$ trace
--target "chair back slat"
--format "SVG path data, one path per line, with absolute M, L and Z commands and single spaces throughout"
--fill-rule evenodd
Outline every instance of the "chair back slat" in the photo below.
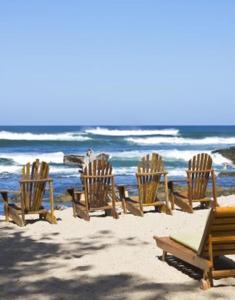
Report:
M 88 209 L 92 208 L 96 208 L 103 207 L 107 206 L 109 198 L 108 196 L 109 192 L 113 189 L 113 181 L 114 181 L 112 173 L 112 165 L 106 160 L 98 159 L 91 162 L 86 166 L 82 175 L 82 181 L 84 185 L 85 192 L 85 196 L 86 204 Z
M 212 170 L 212 159 L 209 154 L 203 153 L 202 153 L 195 155 L 189 162 L 188 166 L 188 170 L 189 190 L 190 195 L 193 201 L 194 200 L 201 199 L 206 197 L 206 192 L 210 175 Z
M 49 171 L 49 167 L 47 163 L 43 162 L 40 163 L 38 159 L 36 161 L 32 163 L 32 167 L 29 163 L 24 166 L 23 165 L 22 176 L 22 180 L 30 180 L 30 182 L 21 182 L 22 203 L 24 208 L 25 212 L 33 211 L 37 211 L 41 208 L 42 204 L 42 201 L 45 190 L 46 182 L 39 182 L 35 180 L 42 179 L 47 179 L 48 177 Z
M 142 158 L 138 166 L 136 177 L 137 177 L 138 190 L 139 194 L 139 198 L 140 200 L 143 204 L 152 203 L 156 201 L 156 195 L 159 187 L 160 181 L 162 174 L 161 172 L 164 172 L 164 165 L 162 159 L 160 155 L 156 153 L 151 153 L 153 154 L 148 154 Z
M 212 248 L 213 256 L 226 255 L 235 254 L 235 207 L 217 207 L 211 210 L 207 222 L 206 226 L 201 242 L 198 252 L 199 255 L 205 257 L 209 257 L 209 238 L 212 242 Z

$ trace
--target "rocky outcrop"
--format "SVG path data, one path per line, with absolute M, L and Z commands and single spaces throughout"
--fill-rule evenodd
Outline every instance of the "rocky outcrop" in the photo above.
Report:
M 219 173 L 218 176 L 221 177 L 235 177 L 235 171 L 223 171 Z
M 232 161 L 233 164 L 235 164 L 235 147 L 232 147 L 224 149 L 219 149 L 212 152 L 213 153 L 218 153 L 225 157 L 226 158 Z
M 84 163 L 85 156 L 78 155 L 74 155 L 72 154 L 70 155 L 64 155 L 64 156 L 63 160 L 64 164 L 71 165 L 75 165 L 81 168 L 83 167 Z M 101 153 L 97 155 L 96 154 L 95 159 L 102 159 L 107 160 L 109 159 L 109 155 L 104 153 Z
M 84 156 L 78 155 L 64 155 L 64 156 L 63 160 L 64 164 L 72 165 L 76 165 L 80 167 L 83 165 L 84 161 Z

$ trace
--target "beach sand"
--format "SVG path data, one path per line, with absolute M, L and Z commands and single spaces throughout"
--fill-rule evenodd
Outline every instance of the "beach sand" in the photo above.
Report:
M 23 228 L 19 228 L 15 224 L 5 223 L 1 216 L 0 229 L 0 277 L 0 299 L 92 299 L 96 300 L 147 299 L 170 300 L 179 299 L 184 300 L 193 299 L 235 299 L 235 279 L 226 279 L 215 281 L 215 287 L 203 292 L 199 287 L 199 281 L 185 274 L 174 266 L 161 261 L 158 257 L 163 253 L 156 247 L 153 235 L 163 236 L 180 231 L 198 231 L 205 223 L 208 210 L 196 210 L 193 215 L 174 210 L 173 217 L 165 214 L 149 212 L 143 218 L 121 214 L 117 221 L 111 217 L 95 216 L 88 222 L 72 217 L 72 208 L 61 211 L 56 211 L 56 215 L 59 219 L 57 226 L 43 221 L 32 222 Z M 220 205 L 235 205 L 235 195 L 219 198 Z M 194 271 L 194 277 L 201 275 Z M 230 257 L 235 259 L 235 255 Z

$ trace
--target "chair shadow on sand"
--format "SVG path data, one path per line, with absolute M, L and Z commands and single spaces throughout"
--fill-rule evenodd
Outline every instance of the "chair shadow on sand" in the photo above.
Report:
M 81 238 L 72 238 L 67 241 L 68 245 L 58 240 L 59 232 L 55 230 L 43 234 L 40 239 L 28 236 L 25 230 L 18 230 L 10 225 L 8 226 L 1 226 L 0 235 L 0 299 L 8 300 L 13 299 L 43 299 L 58 300 L 68 299 L 73 300 L 77 299 L 82 300 L 88 299 L 99 300 L 113 300 L 138 299 L 155 300 L 180 299 L 182 294 L 197 295 L 200 291 L 197 283 L 191 282 L 186 283 L 182 282 L 178 282 L 162 283 L 155 280 L 150 281 L 146 278 L 132 272 L 131 267 L 129 273 L 109 274 L 101 273 L 98 275 L 94 271 L 96 265 L 84 263 L 83 257 L 95 255 L 99 251 L 104 251 L 115 244 L 126 244 L 135 249 L 136 242 L 141 243 L 133 237 L 122 239 L 115 238 L 112 231 L 108 230 L 103 230 L 92 233 L 87 239 Z M 214 291 L 206 295 L 208 299 L 215 299 L 219 294 Z M 107 239 L 114 237 L 111 243 L 104 241 L 101 237 L 106 234 Z M 227 300 L 230 298 L 225 294 L 223 299 Z M 62 274 L 65 267 L 65 275 Z
M 203 277 L 203 271 L 196 267 L 172 255 L 167 255 L 165 259 L 165 261 L 169 266 L 173 267 L 179 271 L 183 273 L 189 277 L 198 281 L 200 281 Z M 229 258 L 224 256 L 219 256 L 221 257 L 216 257 L 214 260 L 214 265 L 217 270 L 222 270 L 227 268 L 234 269 L 235 269 L 235 261 Z M 220 284 L 216 284 L 215 287 L 218 287 L 225 286 L 227 285 Z M 158 256 L 158 260 L 162 260 L 162 256 Z M 232 286 L 235 286 L 235 282 L 234 285 Z

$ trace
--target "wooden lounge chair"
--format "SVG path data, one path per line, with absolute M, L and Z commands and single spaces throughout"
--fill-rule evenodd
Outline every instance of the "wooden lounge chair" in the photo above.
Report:
M 168 190 L 167 173 L 164 168 L 164 164 L 160 155 L 156 153 L 152 153 L 154 154 L 144 156 L 140 162 L 136 173 L 138 192 L 138 197 L 129 197 L 127 191 L 124 186 L 118 186 L 121 201 L 122 199 L 124 213 L 130 212 L 135 215 L 139 216 L 143 216 L 144 212 L 143 208 L 147 206 L 154 206 L 155 210 L 159 210 L 166 213 L 171 214 L 171 210 L 168 201 Z M 157 196 L 157 194 L 160 184 L 161 177 L 164 177 L 165 191 L 165 201 L 160 201 Z
M 51 178 L 48 178 L 49 171 L 49 167 L 47 163 L 36 160 L 31 167 L 30 163 L 26 164 L 23 168 L 22 173 L 22 177 L 20 181 L 20 190 L 17 194 L 20 201 L 19 205 L 10 201 L 8 195 L 8 194 L 12 192 L 6 191 L 0 191 L 1 194 L 4 201 L 5 220 L 8 221 L 11 219 L 19 226 L 23 226 L 26 224 L 25 219 L 25 215 L 39 214 L 40 219 L 44 219 L 53 224 L 57 223 L 56 217 L 54 216 L 53 199 L 53 182 Z M 50 212 L 42 206 L 42 202 L 45 191 L 47 183 L 49 187 L 50 207 Z
M 72 199 L 74 215 L 84 219 L 84 220 L 89 221 L 90 219 L 89 212 L 104 210 L 106 215 L 111 215 L 117 219 L 118 215 L 115 206 L 115 198 L 116 200 L 114 181 L 114 177 L 112 174 L 112 167 L 110 163 L 106 160 L 99 159 L 91 162 L 85 167 L 83 172 L 81 175 L 81 181 L 83 185 L 83 191 L 76 191 L 75 189 L 68 191 L 72 195 L 73 201 Z M 85 196 L 83 200 L 82 198 L 83 194 Z
M 217 206 L 216 189 L 216 179 L 214 171 L 212 167 L 212 159 L 209 154 L 203 153 L 195 155 L 188 163 L 187 178 L 187 190 L 185 191 L 175 188 L 173 180 L 169 182 L 170 199 L 173 210 L 176 204 L 179 207 L 184 211 L 189 213 L 193 213 L 193 202 L 200 202 L 202 206 L 207 207 L 210 203 L 213 207 Z M 206 194 L 210 175 L 212 180 L 212 184 L 213 202 Z
M 213 279 L 217 279 L 229 277 L 235 277 L 235 264 L 233 264 L 233 268 L 231 268 L 231 260 L 229 268 L 224 269 L 225 265 L 222 266 L 223 268 L 216 269 L 215 264 L 215 260 L 220 256 L 230 255 L 235 254 L 235 207 L 217 207 L 211 209 L 207 221 L 204 231 L 202 235 L 196 235 L 194 240 L 191 233 L 188 235 L 173 235 L 169 237 L 153 237 L 156 241 L 157 246 L 163 250 L 163 260 L 166 260 L 168 253 L 186 262 L 203 270 L 203 278 L 201 281 L 201 288 L 206 289 L 213 286 Z M 221 260 L 225 257 L 220 257 Z

